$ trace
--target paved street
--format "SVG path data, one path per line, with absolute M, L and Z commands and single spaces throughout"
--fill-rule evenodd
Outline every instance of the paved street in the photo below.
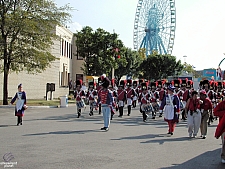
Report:
M 99 130 L 103 125 L 102 116 L 96 112 L 94 116 L 90 117 L 87 110 L 83 113 L 81 118 L 77 119 L 75 106 L 71 106 L 67 108 L 38 108 L 28 109 L 25 113 L 24 121 L 22 126 L 16 126 L 16 119 L 13 108 L 0 108 L 0 132 L 1 138 L 0 151 L 0 169 L 5 167 L 1 163 L 5 161 L 1 158 L 7 153 L 11 152 L 14 157 L 12 161 L 18 163 L 12 168 L 29 169 L 123 169 L 143 169 L 147 168 L 156 169 L 195 169 L 199 168 L 210 169 L 219 169 L 225 168 L 225 165 L 221 164 L 220 157 L 221 139 L 214 139 L 214 133 L 217 122 L 215 122 L 209 127 L 208 136 L 205 140 L 199 138 L 193 139 L 188 138 L 187 128 L 185 122 L 181 122 L 177 125 L 174 135 L 170 137 L 166 136 L 167 130 L 167 125 L 162 118 L 148 119 L 147 123 L 142 122 L 142 117 L 138 110 L 134 108 L 131 116 L 126 116 L 126 109 L 124 118 L 115 117 L 111 122 L 110 129 L 108 132 Z

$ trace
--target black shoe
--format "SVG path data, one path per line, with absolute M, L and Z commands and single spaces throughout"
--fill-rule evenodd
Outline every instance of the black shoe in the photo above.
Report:
M 152 119 L 155 119 L 155 116 L 153 116 Z
M 120 117 L 122 117 L 122 115 L 117 116 Z
M 19 123 L 17 123 L 17 126 L 19 126 Z
M 92 116 L 91 112 L 90 114 L 89 112 L 89 116 Z
M 127 114 L 127 116 L 130 116 L 130 114 Z
M 106 127 L 102 127 L 101 130 L 105 130 Z
M 19 124 L 22 125 L 22 122 Z
M 110 120 L 114 119 L 113 118 L 113 115 L 112 114 Z
M 160 117 L 162 117 L 161 113 L 159 116 Z
M 173 133 L 171 132 L 166 133 L 169 135 L 173 135 Z
M 99 115 L 101 115 L 101 112 L 99 112 Z

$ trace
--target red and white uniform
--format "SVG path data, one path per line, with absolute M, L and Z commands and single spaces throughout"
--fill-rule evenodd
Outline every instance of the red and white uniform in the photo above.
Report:
M 82 100 L 85 96 L 85 94 L 83 90 L 76 90 L 74 94 L 74 99 L 75 97 L 76 101 L 82 101 Z

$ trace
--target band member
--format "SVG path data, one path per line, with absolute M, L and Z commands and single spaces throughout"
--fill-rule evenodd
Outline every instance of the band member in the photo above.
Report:
M 81 90 L 82 80 L 76 80 L 76 90 L 74 92 L 74 97 L 76 101 L 77 105 L 77 114 L 78 114 L 77 118 L 79 118 L 81 115 L 81 108 L 85 107 L 84 106 L 84 103 L 83 99 L 85 96 L 85 94 L 83 90 Z
M 125 89 L 126 91 L 127 107 L 128 109 L 128 114 L 126 115 L 130 116 L 131 112 L 131 109 L 133 98 L 135 95 L 134 89 L 130 87 L 132 86 L 132 80 L 128 79 L 127 82 L 127 88 Z
M 159 105 L 161 105 L 161 103 L 166 94 L 166 92 L 163 87 L 163 86 L 165 83 L 166 82 L 162 80 L 158 80 L 160 81 L 157 81 L 158 85 L 157 88 L 158 86 L 157 90 L 159 93 Z M 162 117 L 162 114 L 164 113 L 159 113 L 159 117 Z
M 134 92 L 133 103 L 132 101 L 133 108 L 136 108 L 137 98 L 138 94 L 138 90 L 137 81 L 133 81 L 133 86 Z
M 203 102 L 200 107 L 201 107 L 202 116 L 201 121 L 201 127 L 200 125 L 201 135 L 203 139 L 205 139 L 207 134 L 207 120 L 209 119 L 209 115 L 212 115 L 212 111 L 213 107 L 211 102 L 207 97 L 206 99 L 206 94 L 205 90 L 202 90 L 200 93 L 200 98 Z
M 117 91 L 114 89 L 115 85 L 114 79 L 112 79 L 111 82 L 110 86 L 109 84 L 109 89 L 112 93 L 113 100 L 111 110 L 111 120 L 112 120 L 115 113 L 115 109 L 117 109 L 117 103 L 116 105 L 117 97 Z
M 200 127 L 201 122 L 201 118 L 200 103 L 203 103 L 197 97 L 198 93 L 197 91 L 193 91 L 191 95 L 192 97 L 188 99 L 187 103 L 185 107 L 185 111 L 187 115 L 188 125 L 188 129 L 189 137 L 190 137 L 194 136 L 192 137 L 196 138 L 198 132 Z
M 101 87 L 102 81 L 100 76 L 98 79 L 98 83 L 96 84 L 98 84 L 96 89 L 98 94 L 98 97 L 100 92 L 102 89 L 102 85 Z M 99 110 L 99 114 L 101 114 L 101 101 L 98 105 Z
M 221 160 L 222 163 L 225 164 L 225 101 L 223 101 L 219 103 L 213 110 L 215 116 L 219 117 L 219 123 L 216 129 L 215 134 L 216 139 L 218 139 L 221 135 L 222 143 Z
M 178 96 L 174 94 L 175 87 L 171 85 L 167 87 L 168 95 L 167 93 L 163 100 L 160 106 L 160 111 L 162 111 L 165 107 L 164 116 L 164 120 L 169 123 L 168 124 L 169 129 L 167 134 L 172 135 L 173 135 L 175 127 L 175 123 L 178 123 L 179 121 L 179 115 L 180 109 L 179 100 Z
M 183 98 L 183 94 L 184 94 L 183 90 L 180 89 L 182 82 L 182 80 L 180 79 L 176 80 L 174 80 L 174 85 L 175 89 L 174 92 L 178 97 L 180 101 L 180 110 L 183 111 L 185 107 L 184 106 L 183 101 L 182 103 Z
M 117 117 L 122 117 L 123 115 L 124 102 L 126 101 L 126 91 L 124 90 L 125 82 L 124 80 L 121 80 L 119 86 L 119 88 L 117 92 L 118 96 L 117 97 L 119 112 L 119 116 Z
M 108 78 L 106 76 L 103 80 L 102 78 L 102 84 L 101 84 L 103 88 L 102 89 L 99 94 L 98 103 L 102 102 L 101 103 L 101 104 L 103 115 L 104 123 L 104 127 L 101 128 L 101 130 L 103 130 L 108 131 L 109 129 L 111 113 L 112 104 L 113 100 L 112 93 L 108 88 L 108 87 L 110 84 L 110 82 Z
M 191 89 L 190 91 L 192 83 L 192 82 L 187 79 L 183 80 L 182 79 L 182 83 L 183 97 L 183 101 L 182 99 L 184 106 L 185 108 L 188 99 L 191 98 Z M 187 119 L 187 115 L 185 111 L 183 109 L 182 114 L 182 120 L 186 120 Z
M 17 116 L 17 126 L 22 125 L 22 117 L 24 116 L 24 112 L 27 108 L 26 103 L 26 95 L 25 91 L 22 90 L 22 84 L 19 84 L 18 87 L 18 91 L 15 95 L 13 99 L 12 99 L 10 103 L 13 104 L 17 99 L 15 110 L 15 116 Z
M 97 91 L 93 88 L 95 88 L 95 86 L 94 82 L 89 82 L 89 88 L 87 93 L 86 96 L 89 102 L 90 110 L 90 111 L 89 115 L 92 116 L 93 114 L 93 109 L 96 107 L 98 94 L 97 95 Z
M 151 82 L 150 85 L 151 88 L 150 93 L 151 98 L 150 101 L 152 105 L 153 108 L 152 113 L 152 119 L 155 119 L 156 113 L 159 109 L 159 102 L 158 104 L 159 100 L 159 93 L 156 89 L 156 88 L 158 84 L 157 82 Z
M 212 103 L 213 105 L 215 101 L 214 94 L 213 90 L 210 89 L 213 89 L 214 83 L 214 81 L 210 80 L 212 81 L 206 80 L 204 80 L 203 83 L 203 88 L 206 92 L 206 96 Z M 210 125 L 213 121 L 213 115 L 211 114 L 207 120 L 208 120 L 208 125 Z
M 139 100 L 138 98 L 139 104 L 141 108 L 140 110 L 143 116 L 143 122 L 146 122 L 147 118 L 147 115 L 145 111 L 145 107 L 148 106 L 149 102 L 150 104 L 150 99 L 151 99 L 150 95 L 147 89 L 147 83 L 143 82 L 145 83 L 141 83 L 142 88 L 141 89 L 141 93 L 139 95 Z

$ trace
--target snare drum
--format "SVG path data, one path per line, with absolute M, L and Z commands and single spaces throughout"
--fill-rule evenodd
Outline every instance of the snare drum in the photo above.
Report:
M 84 108 L 84 102 L 83 101 L 79 101 L 75 104 L 77 104 L 78 109 Z
M 143 105 L 142 110 L 146 112 L 147 113 L 149 113 L 153 111 L 153 109 L 152 105 L 148 104 L 147 105 Z
M 154 104 L 153 107 L 155 111 L 158 111 L 160 107 L 159 103 L 158 102 Z

